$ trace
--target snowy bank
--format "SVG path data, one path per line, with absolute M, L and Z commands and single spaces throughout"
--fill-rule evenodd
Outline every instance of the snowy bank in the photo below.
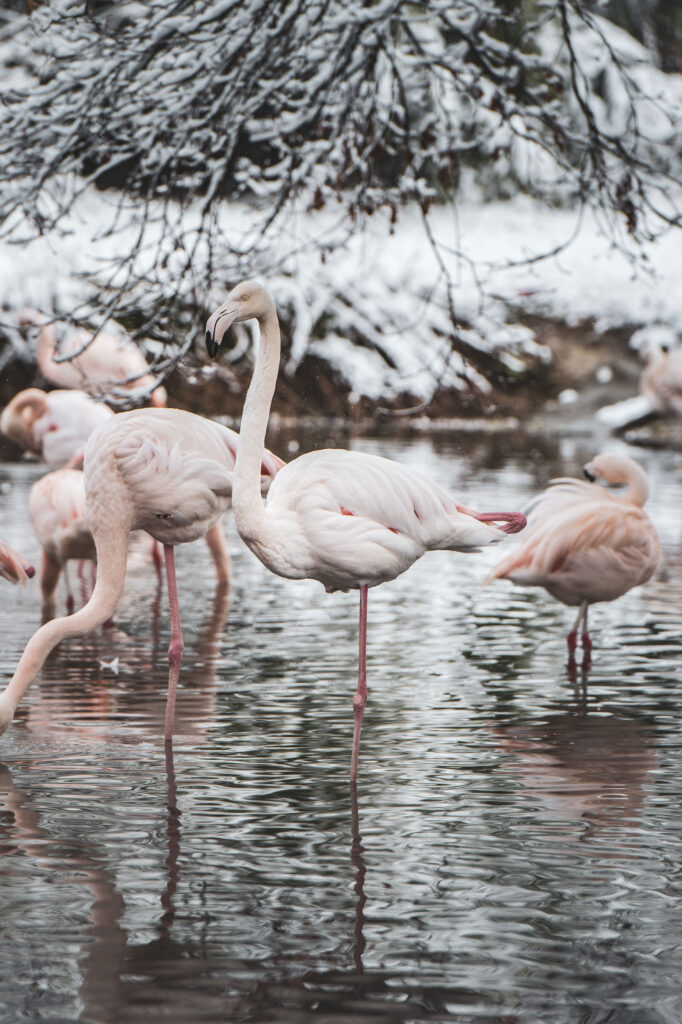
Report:
M 671 231 L 643 252 L 630 251 L 625 237 L 618 246 L 591 215 L 553 209 L 519 194 L 508 201 L 433 208 L 428 217 L 429 239 L 422 212 L 412 208 L 402 211 L 395 226 L 381 213 L 369 218 L 363 230 L 352 234 L 328 213 L 292 215 L 243 273 L 264 279 L 276 299 L 285 326 L 286 371 L 291 377 L 306 359 L 326 366 L 347 391 L 349 403 L 364 397 L 374 403 L 390 403 L 400 398 L 428 404 L 439 393 L 453 393 L 453 413 L 457 412 L 456 393 L 485 396 L 491 392 L 490 377 L 474 368 L 467 352 L 495 362 L 509 382 L 550 362 L 551 354 L 537 340 L 525 317 L 540 316 L 572 324 L 592 320 L 598 330 L 663 324 L 673 332 L 682 332 L 681 248 L 678 235 Z M 114 192 L 85 191 L 58 233 L 29 240 L 25 224 L 15 223 L 12 236 L 0 241 L 3 323 L 11 328 L 22 305 L 87 317 L 102 281 L 123 282 L 112 269 L 118 257 L 137 251 L 138 299 L 144 307 L 146 287 L 177 302 L 178 269 L 197 238 L 198 208 L 177 215 L 176 248 L 168 247 L 161 272 L 155 246 L 170 244 L 162 232 L 169 207 L 159 208 L 158 222 L 152 218 L 140 244 L 138 240 L 140 210 Z M 220 226 L 232 245 L 248 244 L 251 222 L 248 207 L 223 206 Z M 223 270 L 223 283 L 198 298 L 206 310 L 219 301 L 233 281 Z M 201 280 L 207 255 L 198 239 L 193 280 Z M 460 352 L 452 348 L 451 307 L 459 324 Z M 197 294 L 184 285 L 186 302 L 197 304 Z M 243 359 L 246 342 L 238 350 Z

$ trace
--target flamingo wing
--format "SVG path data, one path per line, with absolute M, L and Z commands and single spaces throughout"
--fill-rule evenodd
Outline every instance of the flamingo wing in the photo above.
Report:
M 323 450 L 302 456 L 281 469 L 271 485 L 265 512 L 270 521 L 279 525 L 277 552 L 269 552 L 268 559 L 282 575 L 317 578 L 329 589 L 346 589 L 365 583 L 371 586 L 395 577 L 429 549 L 467 550 L 504 537 L 500 530 L 476 520 L 439 487 L 398 463 L 368 454 L 338 450 Z
M 506 577 L 519 584 L 543 586 L 566 604 L 611 600 L 650 578 L 660 560 L 660 546 L 656 532 L 645 512 L 634 506 L 624 506 L 614 501 L 601 501 L 589 501 L 561 509 L 553 509 L 554 514 L 531 525 L 527 534 L 517 550 L 499 563 L 487 579 Z
M 209 420 L 181 410 L 145 409 L 120 414 L 90 437 L 85 454 L 85 476 L 115 471 L 120 475 L 130 495 L 135 514 L 133 528 L 146 530 L 163 543 L 173 544 L 195 539 L 203 535 L 229 506 L 231 500 L 234 460 L 227 448 L 220 427 Z

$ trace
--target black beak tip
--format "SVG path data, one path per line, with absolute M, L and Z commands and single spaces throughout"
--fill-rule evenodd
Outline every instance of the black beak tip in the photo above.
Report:
M 207 330 L 205 337 L 206 347 L 210 358 L 214 360 L 219 350 L 219 346 L 211 332 Z
M 584 477 L 590 482 L 595 482 L 596 478 L 585 466 L 583 470 Z

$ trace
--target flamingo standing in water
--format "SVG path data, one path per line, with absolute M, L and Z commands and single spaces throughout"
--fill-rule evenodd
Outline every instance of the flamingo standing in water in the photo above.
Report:
M 35 568 L 24 559 L 8 545 L 0 540 L 0 576 L 12 583 L 21 583 L 25 585 L 28 579 L 35 575 Z
M 97 572 L 94 592 L 86 605 L 68 617 L 59 617 L 43 625 L 29 640 L 10 683 L 0 695 L 0 734 L 8 728 L 18 703 L 42 667 L 49 652 L 64 639 L 89 633 L 111 617 L 124 588 L 129 533 L 134 530 L 144 530 L 164 546 L 172 638 L 169 647 L 169 683 L 165 729 L 166 741 L 172 737 L 174 707 L 183 645 L 175 570 L 174 545 L 205 537 L 217 564 L 226 554 L 219 519 L 231 504 L 232 485 L 239 434 L 217 423 L 182 410 L 146 409 L 117 414 L 90 437 L 85 452 L 86 519 L 93 536 L 97 554 Z M 259 465 L 261 484 L 265 489 L 284 463 L 274 454 L 263 450 Z
M 81 459 L 87 440 L 92 432 L 114 415 L 111 409 L 81 390 L 58 390 L 46 392 L 38 388 L 28 388 L 16 394 L 4 409 L 0 418 L 0 431 L 26 451 L 36 456 L 53 469 L 75 465 Z
M 45 392 L 37 388 L 30 388 L 17 393 L 0 415 L 0 431 L 25 450 L 35 455 L 54 469 L 82 466 L 85 445 L 91 434 L 115 415 L 112 410 L 83 391 L 75 390 L 59 390 Z M 36 490 L 37 516 L 43 525 L 34 529 L 44 551 L 63 544 L 63 537 L 55 538 L 63 519 L 62 512 L 68 504 L 72 516 L 84 525 L 85 507 L 84 485 L 75 483 L 76 477 L 50 476 L 52 483 Z M 228 582 L 230 561 L 221 526 L 218 522 L 205 537 L 216 568 L 216 577 L 219 582 Z M 45 580 L 43 591 L 44 611 L 48 615 L 51 602 L 48 595 L 54 592 L 60 573 L 43 559 Z M 152 541 L 151 555 L 157 570 L 161 573 L 161 558 L 156 541 Z M 68 543 L 71 550 L 83 545 L 80 539 L 77 544 Z M 66 491 L 61 500 L 57 493 L 62 485 Z M 68 554 L 67 559 L 81 556 Z M 95 558 L 94 553 L 82 557 Z M 77 510 L 73 503 L 78 497 Z M 44 574 L 41 569 L 41 587 Z M 92 540 L 89 547 L 94 551 Z
M 19 316 L 19 326 L 33 326 L 38 328 L 37 364 L 44 377 L 59 387 L 80 389 L 100 395 L 105 395 L 115 389 L 148 393 L 152 405 L 166 406 L 166 392 L 162 386 L 153 387 L 156 381 L 142 353 L 132 340 L 103 331 L 92 334 L 84 329 L 65 324 L 60 325 L 61 341 L 55 323 L 35 309 L 25 308 Z M 70 359 L 58 362 L 55 357 L 70 355 Z
M 47 474 L 33 484 L 29 497 L 29 518 L 34 532 L 41 546 L 42 553 L 40 571 L 40 581 L 44 619 L 53 617 L 56 610 L 55 594 L 60 576 L 64 572 L 67 589 L 67 609 L 70 614 L 73 610 L 74 602 L 67 575 L 67 562 L 73 559 L 94 561 L 97 557 L 92 535 L 85 522 L 85 488 L 82 470 L 63 468 Z
M 564 478 L 556 479 L 539 498 L 528 517 L 528 528 L 518 548 L 499 563 L 484 582 L 504 577 L 519 585 L 544 587 L 551 595 L 566 605 L 580 607 L 575 623 L 567 638 L 569 654 L 573 660 L 581 627 L 584 656 L 588 665 L 592 646 L 587 619 L 589 606 L 594 603 L 614 600 L 651 577 L 659 563 L 661 551 L 657 532 L 643 508 L 650 492 L 645 471 L 629 456 L 606 453 L 597 456 L 583 468 L 587 480 Z M 621 495 L 613 495 L 594 482 L 599 479 L 612 484 L 626 484 L 628 489 Z
M 359 665 L 357 689 L 353 699 L 354 727 L 351 779 L 356 780 L 362 719 L 367 697 L 366 666 L 367 589 L 397 577 L 429 549 L 468 550 L 481 547 L 523 528 L 526 518 L 520 513 L 477 513 L 460 504 L 427 479 L 397 462 L 366 454 L 342 450 L 320 450 L 303 455 L 284 467 L 274 481 L 265 506 L 260 495 L 260 471 L 266 429 L 280 361 L 280 331 L 275 307 L 267 291 L 253 280 L 236 285 L 222 306 L 207 320 L 206 341 L 209 354 L 214 359 L 230 324 L 256 318 L 260 329 L 260 345 L 255 368 L 244 406 L 235 471 L 233 502 L 236 527 L 243 540 L 271 571 L 286 578 L 318 580 L 328 591 L 360 589 Z
M 645 347 L 644 353 L 646 364 L 640 378 L 640 392 L 649 402 L 653 410 L 660 413 L 672 412 L 678 416 L 682 415 L 682 346 L 667 348 L 652 340 Z

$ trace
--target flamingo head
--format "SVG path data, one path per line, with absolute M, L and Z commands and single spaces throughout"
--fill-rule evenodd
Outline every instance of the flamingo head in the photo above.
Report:
M 246 280 L 234 287 L 229 294 L 226 300 L 209 318 L 206 325 L 206 345 L 210 358 L 214 359 L 229 328 L 234 323 L 239 323 L 253 318 L 261 320 L 274 311 L 274 303 L 265 288 L 256 281 Z
M 627 456 L 613 453 L 601 453 L 595 457 L 583 467 L 583 473 L 586 479 L 591 482 L 602 481 L 609 484 L 617 484 L 629 482 L 630 476 L 639 469 L 636 463 Z
M 649 493 L 649 487 L 647 475 L 641 466 L 627 455 L 614 453 L 600 453 L 583 467 L 584 476 L 591 482 L 601 482 L 611 485 L 628 484 L 628 490 L 622 499 L 642 507 L 646 503 Z

